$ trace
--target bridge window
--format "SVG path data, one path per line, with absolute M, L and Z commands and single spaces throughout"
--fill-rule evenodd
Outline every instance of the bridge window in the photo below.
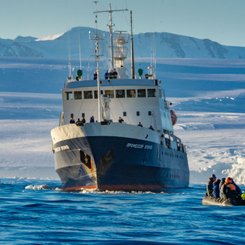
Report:
M 125 90 L 116 90 L 116 98 L 125 98 Z
M 123 114 L 124 118 L 125 117 L 127 116 L 127 112 L 124 111 Z
M 127 90 L 127 97 L 130 98 L 136 97 L 136 90 L 134 89 L 129 89 L 131 90 Z
M 96 90 L 92 91 L 94 92 L 94 99 L 97 99 L 98 97 L 98 91 Z M 101 94 L 102 96 L 103 94 L 103 90 L 100 90 Z
M 140 111 L 136 111 L 136 115 L 139 116 L 140 116 Z
M 80 91 L 76 91 L 75 90 L 74 95 L 75 100 L 79 100 L 82 99 L 82 92 Z
M 140 97 L 146 97 L 146 90 L 144 89 L 138 89 L 137 92 L 137 96 Z
M 74 98 L 74 94 L 71 92 L 65 92 L 66 96 L 66 100 L 73 100 Z
M 93 97 L 92 91 L 84 91 L 84 99 L 92 99 Z
M 148 111 L 148 116 L 151 116 L 152 115 L 152 111 Z
M 156 90 L 154 89 L 147 89 L 148 98 L 149 97 L 156 97 Z
M 110 98 L 114 98 L 114 90 L 105 90 L 105 96 L 109 96 Z

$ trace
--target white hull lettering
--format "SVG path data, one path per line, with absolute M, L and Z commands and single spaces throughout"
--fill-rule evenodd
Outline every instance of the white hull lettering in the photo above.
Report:
M 54 152 L 58 152 L 66 150 L 69 150 L 70 149 L 68 145 L 64 145 L 59 147 L 54 148 Z
M 152 150 L 153 145 L 152 147 L 152 145 L 148 145 L 140 144 L 127 143 L 126 147 L 128 148 L 143 149 Z

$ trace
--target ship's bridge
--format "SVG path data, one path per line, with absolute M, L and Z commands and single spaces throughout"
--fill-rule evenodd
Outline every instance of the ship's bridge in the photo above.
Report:
M 106 121 L 118 122 L 119 118 L 123 119 L 123 123 L 137 125 L 140 123 L 145 127 L 150 127 L 160 132 L 164 129 L 169 131 L 173 131 L 173 129 L 167 101 L 165 99 L 164 92 L 159 85 L 159 81 L 150 79 L 113 79 L 109 80 L 101 80 L 100 84 L 100 88 L 102 108 L 102 118 Z M 65 88 L 63 90 L 63 117 L 62 124 L 69 124 L 72 116 L 75 121 L 85 119 L 88 123 L 93 115 L 95 121 L 98 121 L 98 96 L 97 81 L 95 80 L 70 81 L 65 84 Z

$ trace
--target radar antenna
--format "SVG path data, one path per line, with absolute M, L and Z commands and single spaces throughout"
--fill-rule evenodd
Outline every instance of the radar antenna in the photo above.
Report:
M 128 11 L 128 9 L 113 9 L 111 8 L 111 4 L 109 4 L 109 10 L 96 11 L 94 12 L 95 14 L 100 13 L 109 13 L 109 24 L 108 24 L 110 35 L 110 41 L 111 57 L 111 69 L 115 70 L 114 69 L 114 55 L 113 38 L 113 28 L 112 13 L 115 12 Z

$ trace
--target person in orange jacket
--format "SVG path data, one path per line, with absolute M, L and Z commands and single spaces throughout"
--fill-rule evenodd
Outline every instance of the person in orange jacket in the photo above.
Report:
M 223 186 L 222 193 L 224 198 L 227 199 L 239 199 L 241 196 L 241 192 L 240 188 L 236 185 L 231 177 L 227 177 Z

